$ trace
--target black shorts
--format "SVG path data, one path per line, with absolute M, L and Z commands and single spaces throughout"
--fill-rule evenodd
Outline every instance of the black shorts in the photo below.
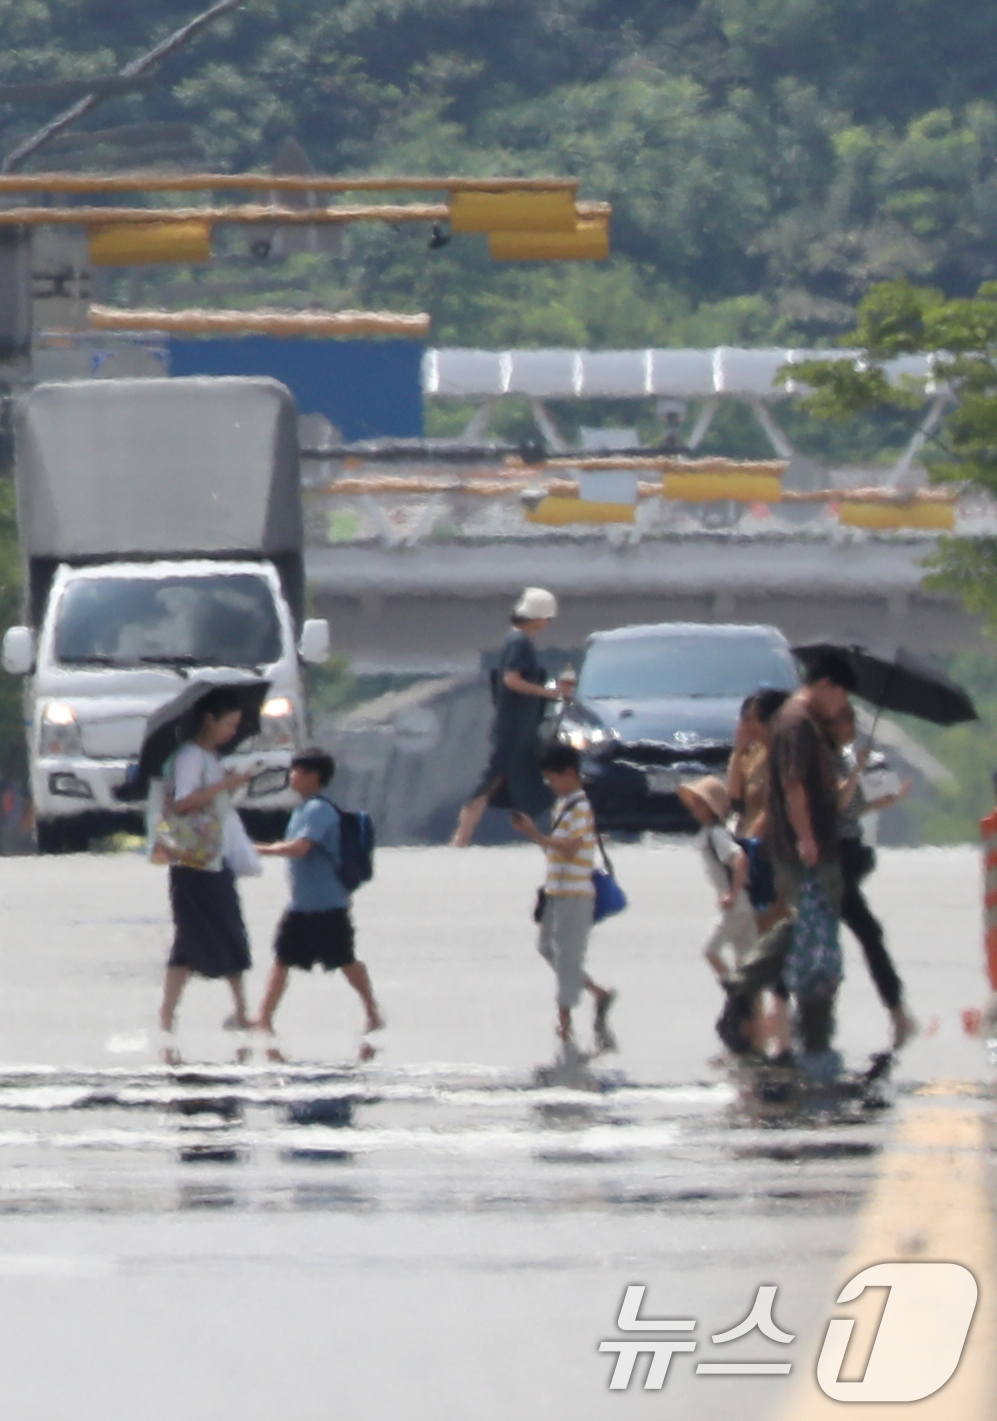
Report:
M 327 971 L 337 969 L 354 962 L 354 929 L 348 908 L 341 908 L 314 912 L 287 910 L 278 924 L 274 945 L 277 961 L 286 966 L 310 970 L 317 962 Z

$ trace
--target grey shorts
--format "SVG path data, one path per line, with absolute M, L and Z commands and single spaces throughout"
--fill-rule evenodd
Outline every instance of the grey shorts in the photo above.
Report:
M 539 932 L 538 951 L 551 964 L 557 976 L 557 1005 L 569 1009 L 576 1005 L 584 986 L 584 959 L 593 922 L 594 897 L 590 895 L 547 895 Z

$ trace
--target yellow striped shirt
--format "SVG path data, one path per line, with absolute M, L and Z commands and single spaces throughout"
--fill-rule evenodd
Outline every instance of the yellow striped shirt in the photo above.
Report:
M 596 841 L 595 822 L 590 803 L 583 792 L 579 791 L 556 802 L 553 812 L 551 837 L 556 844 L 558 840 L 582 840 L 581 847 L 569 858 L 563 857 L 553 846 L 547 849 L 547 874 L 545 888 L 548 894 L 558 896 L 593 896 L 592 874 L 595 864 Z

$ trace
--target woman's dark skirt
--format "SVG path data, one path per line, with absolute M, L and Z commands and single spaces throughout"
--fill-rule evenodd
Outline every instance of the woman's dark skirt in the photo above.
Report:
M 486 796 L 490 808 L 518 810 L 536 818 L 548 810 L 553 802 L 553 796 L 543 779 L 539 766 L 539 748 L 534 742 L 526 746 L 497 748 L 492 751 L 488 764 L 471 798 Z
M 187 969 L 207 978 L 231 977 L 248 969 L 251 964 L 250 950 L 233 873 L 227 868 L 214 872 L 172 865 L 169 870 L 169 890 L 175 933 L 168 966 Z

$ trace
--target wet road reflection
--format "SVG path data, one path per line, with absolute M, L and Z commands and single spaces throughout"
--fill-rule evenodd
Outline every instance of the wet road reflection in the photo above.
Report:
M 0 1078 L 0 1212 L 125 1212 L 198 1208 L 525 1211 L 591 1208 L 756 1213 L 814 1204 L 850 1210 L 873 1169 L 890 1113 L 880 1095 L 874 1111 L 850 1098 L 811 1097 L 758 1107 L 741 1079 L 673 1085 L 641 1084 L 595 1062 L 562 1070 L 557 1061 L 520 1077 L 510 1070 L 441 1065 L 413 1070 L 293 1066 L 61 1070 L 39 1067 L 8 1068 Z M 336 1184 L 320 1184 L 313 1171 L 324 1164 L 337 1169 Z M 808 1166 L 805 1191 L 796 1187 L 803 1163 Z
M 856 1235 L 884 1178 L 893 1182 L 881 1217 L 900 1233 L 874 1245 L 876 1259 L 925 1234 L 945 1258 L 956 1245 L 929 1233 L 937 1209 L 904 1212 L 900 1195 L 924 1196 L 910 1169 L 930 1167 L 942 1146 L 895 1139 L 905 1119 L 925 1106 L 917 1082 L 934 1082 L 936 1114 L 979 1107 L 990 1075 L 978 1042 L 964 1037 L 959 1012 L 980 996 L 979 862 L 969 851 L 883 854 L 875 886 L 917 1012 L 942 1024 L 907 1047 L 897 1077 L 830 1093 L 725 1073 L 713 1065 L 716 991 L 698 951 L 713 904 L 692 849 L 631 847 L 616 855 L 632 906 L 595 935 L 592 968 L 620 990 L 614 1016 L 621 1054 L 571 1062 L 554 1056 L 549 970 L 536 957 L 526 912 L 537 879 L 533 850 L 379 851 L 379 874 L 357 899 L 358 929 L 389 1018 L 382 1057 L 362 1067 L 338 1062 L 356 1049 L 356 1004 L 334 978 L 296 982 L 280 1022 L 289 1063 L 226 1064 L 234 1042 L 218 1025 L 229 1003 L 219 983 L 192 987 L 181 1027 L 186 1067 L 156 1066 L 150 1028 L 169 931 L 165 894 L 140 860 L 79 857 L 0 864 L 6 919 L 0 1021 L 3 1062 L 0 1067 L 0 1353 L 6 1410 L 19 1421 L 49 1421 L 70 1411 L 80 1421 L 271 1418 L 324 1421 L 333 1405 L 352 1421 L 510 1421 L 591 1421 L 626 1411 L 692 1421 L 773 1421 L 794 1394 L 785 1378 L 700 1378 L 691 1359 L 676 1358 L 664 1392 L 609 1392 L 613 1359 L 600 1355 L 628 1285 L 646 1285 L 648 1316 L 697 1319 L 700 1353 L 709 1361 L 710 1337 L 744 1318 L 760 1285 L 778 1285 L 777 1318 L 798 1340 L 786 1349 L 796 1376 L 810 1373 Z M 857 1075 L 888 1033 L 862 964 L 851 961 L 840 1005 L 840 1050 Z M 249 999 L 262 993 L 269 937 L 287 896 L 279 867 L 243 888 L 256 959 Z M 946 1191 L 963 1156 L 953 1146 L 935 1173 Z

